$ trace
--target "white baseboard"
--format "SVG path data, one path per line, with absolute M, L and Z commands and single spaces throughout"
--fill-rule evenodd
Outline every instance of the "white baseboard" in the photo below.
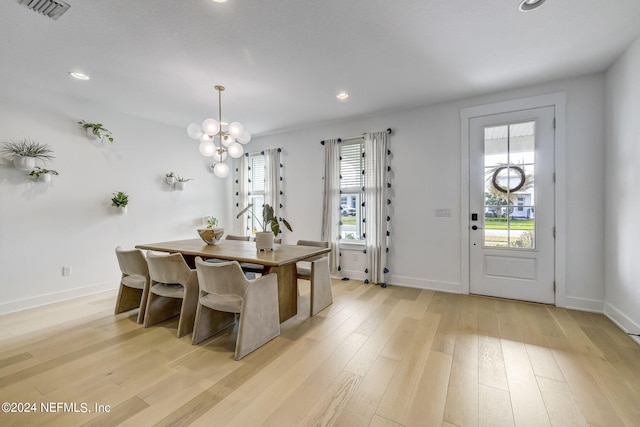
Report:
M 604 303 L 604 314 L 614 323 L 621 329 L 626 333 L 640 333 L 640 325 L 632 320 L 618 309 L 609 303 Z M 640 337 L 634 336 L 630 337 L 640 345 Z
M 600 300 L 596 300 L 569 296 L 565 296 L 561 298 L 558 298 L 556 302 L 556 306 L 568 309 L 598 313 L 604 313 L 604 301 Z
M 0 315 L 24 310 L 71 299 L 117 289 L 119 282 L 109 281 L 88 286 L 29 298 L 9 302 L 0 304 Z
M 356 280 L 363 280 L 363 281 L 368 277 L 365 273 L 361 271 L 349 270 L 342 269 L 339 273 L 339 274 L 338 278 L 345 277 Z
M 462 293 L 461 284 L 453 282 L 444 282 L 403 276 L 391 275 L 388 280 L 388 284 L 400 286 L 445 292 L 458 294 Z

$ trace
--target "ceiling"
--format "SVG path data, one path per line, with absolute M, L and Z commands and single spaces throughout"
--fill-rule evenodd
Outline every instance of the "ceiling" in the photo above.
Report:
M 222 96 L 223 121 L 240 121 L 255 135 L 457 99 L 605 70 L 640 34 L 640 0 L 549 0 L 537 10 L 525 13 L 518 11 L 519 0 L 414 0 L 392 1 L 370 0 L 230 0 L 221 4 L 208 0 L 66 0 L 72 7 L 56 21 L 32 11 L 14 1 L 5 0 L 0 3 L 0 78 L 3 86 L 52 93 L 94 103 L 138 117 L 182 127 L 218 115 L 216 84 L 227 87 Z M 67 74 L 71 71 L 80 71 L 91 76 L 89 81 L 76 81 Z M 346 101 L 338 101 L 334 95 L 345 90 L 352 96 Z

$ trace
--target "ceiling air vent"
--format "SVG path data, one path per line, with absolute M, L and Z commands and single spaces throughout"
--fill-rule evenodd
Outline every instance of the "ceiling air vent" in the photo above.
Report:
M 23 5 L 34 11 L 42 14 L 52 19 L 56 20 L 66 12 L 70 7 L 70 5 L 64 2 L 57 0 L 16 0 L 16 2 Z

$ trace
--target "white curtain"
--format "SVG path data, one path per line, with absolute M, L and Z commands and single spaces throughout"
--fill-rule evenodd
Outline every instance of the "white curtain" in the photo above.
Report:
M 247 206 L 249 202 L 248 195 L 248 156 L 241 156 L 238 174 L 238 189 L 236 209 L 235 215 Z M 247 234 L 247 225 L 248 227 L 247 215 L 241 215 L 237 223 L 239 228 L 236 232 L 236 234 L 245 235 Z
M 322 215 L 322 233 L 321 240 L 328 241 L 332 250 L 329 258 L 331 274 L 337 275 L 339 266 L 340 240 L 339 228 L 340 220 L 340 158 L 337 138 L 332 140 L 325 140 L 324 144 L 325 150 L 324 194 L 323 210 Z
M 264 150 L 265 164 L 265 194 L 264 199 L 265 203 L 273 207 L 276 218 L 280 216 L 280 149 L 270 149 Z
M 365 155 L 364 174 L 364 200 L 365 238 L 367 262 L 367 268 L 370 282 L 380 284 L 386 284 L 385 276 L 387 261 L 387 214 L 388 208 L 387 185 L 388 181 L 387 172 L 388 163 L 387 161 L 388 145 L 386 132 L 377 132 L 364 134 L 364 151 Z

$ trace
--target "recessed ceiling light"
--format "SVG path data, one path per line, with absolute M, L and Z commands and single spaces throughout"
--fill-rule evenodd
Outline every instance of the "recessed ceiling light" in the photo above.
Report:
M 349 98 L 349 94 L 346 92 L 341 92 L 336 95 L 336 97 L 337 99 L 342 100 L 347 100 L 345 99 Z
M 76 72 L 69 72 L 69 76 L 70 74 L 73 78 L 81 80 L 89 80 L 90 78 L 89 76 L 82 73 Z
M 227 1 L 228 0 L 212 0 L 215 2 L 219 3 L 223 3 Z
M 545 1 L 546 0 L 523 0 L 519 7 L 519 10 L 523 12 L 527 12 L 535 9 L 541 6 Z

